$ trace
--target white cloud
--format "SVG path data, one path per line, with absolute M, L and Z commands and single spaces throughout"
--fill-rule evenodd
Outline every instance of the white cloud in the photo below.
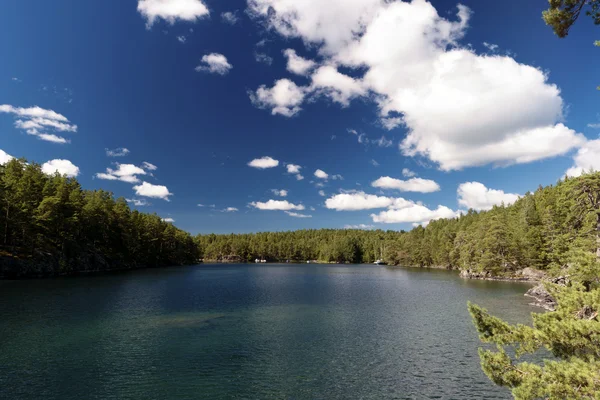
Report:
M 146 182 L 142 182 L 142 184 L 134 186 L 133 188 L 138 196 L 154 198 L 159 198 L 164 200 L 169 201 L 169 196 L 174 194 L 170 193 L 167 187 L 162 185 L 154 185 Z
M 306 75 L 317 65 L 314 61 L 306 59 L 302 57 L 297 55 L 295 50 L 291 49 L 287 49 L 283 52 L 287 60 L 287 70 L 292 73 L 299 75 Z
M 221 75 L 226 75 L 233 67 L 227 60 L 227 59 L 224 55 L 217 53 L 211 53 L 203 56 L 201 60 L 201 64 L 194 69 L 198 72 L 204 72 L 215 73 Z
M 62 144 L 69 143 L 69 140 L 65 138 L 52 133 L 47 133 L 48 130 L 60 132 L 77 132 L 78 127 L 70 122 L 66 117 L 52 110 L 47 110 L 37 106 L 26 108 L 16 107 L 5 104 L 0 106 L 0 113 L 5 113 L 12 114 L 16 117 L 15 126 L 18 129 L 24 130 L 27 134 L 35 136 L 41 140 Z
M 281 79 L 275 82 L 273 88 L 268 88 L 262 84 L 256 91 L 249 94 L 252 102 L 257 108 L 270 109 L 273 115 L 279 114 L 288 117 L 292 117 L 301 110 L 300 106 L 304 99 L 305 93 L 305 88 L 299 87 L 293 82 L 288 79 Z
M 330 176 L 332 180 L 342 180 L 344 179 L 342 175 L 338 174 L 336 174 L 331 176 Z
M 382 208 L 387 208 L 393 206 L 396 200 L 399 200 L 393 198 L 368 194 L 364 192 L 354 192 L 352 193 L 343 193 L 335 195 L 325 201 L 326 208 L 338 211 L 353 211 Z
M 238 208 L 232 207 L 228 207 L 224 209 L 223 208 L 222 212 L 237 212 L 239 211 Z
M 600 123 L 591 123 L 587 124 L 587 127 L 596 129 L 600 128 Z
M 314 172 L 314 176 L 320 179 L 328 179 L 329 175 L 327 173 L 320 169 L 318 169 Z
M 302 167 L 298 165 L 292 164 L 287 164 L 286 166 L 288 174 L 299 174 Z
M 377 166 L 376 167 L 380 165 L 376 160 L 372 159 L 370 162 L 373 166 Z
M 344 229 L 359 230 L 371 230 L 375 229 L 375 225 L 359 224 L 357 225 L 346 225 L 345 224 Z
M 481 183 L 477 182 L 467 182 L 459 185 L 457 192 L 459 205 L 465 206 L 470 209 L 478 210 L 489 210 L 495 205 L 499 205 L 503 203 L 509 205 L 515 202 L 520 197 L 518 194 L 510 193 L 506 193 L 501 190 L 490 189 Z
M 127 199 L 125 200 L 129 203 L 131 203 L 135 206 L 147 206 L 151 204 L 146 200 L 144 199 L 138 199 L 132 198 L 134 199 Z
M 205 205 L 203 204 L 197 204 L 198 207 L 205 207 Z
M 66 175 L 68 177 L 74 177 L 78 176 L 80 171 L 78 167 L 74 165 L 71 161 L 63 159 L 55 159 L 47 162 L 43 164 L 41 168 L 43 173 L 51 175 L 57 172 L 62 175 Z
M 147 28 L 151 27 L 158 18 L 160 18 L 172 24 L 177 20 L 194 21 L 205 16 L 209 16 L 209 11 L 205 4 L 199 0 L 139 0 L 137 9 L 147 21 Z
M 299 181 L 304 179 L 304 176 L 300 174 L 297 174 L 296 177 L 297 180 Z
M 366 95 L 367 91 L 362 82 L 347 75 L 342 74 L 334 66 L 324 66 L 317 69 L 312 76 L 312 83 L 310 88 L 311 92 L 329 97 L 330 99 L 344 107 L 348 106 L 351 99 L 361 96 Z
M 175 221 L 174 219 L 169 217 L 170 218 L 163 218 L 162 221 L 165 222 L 170 223 L 174 223 Z
M 288 191 L 284 189 L 279 190 L 277 189 L 271 189 L 271 192 L 278 196 L 282 197 L 286 197 L 288 195 Z
M 308 215 L 294 212 L 287 211 L 283 211 L 287 214 L 292 217 L 299 218 L 312 218 L 312 215 Z
M 0 165 L 4 164 L 12 160 L 14 157 L 8 154 L 4 151 L 0 149 Z
M 318 193 L 320 196 L 325 197 L 326 195 L 324 191 L 325 190 L 319 190 Z
M 122 157 L 128 155 L 131 151 L 126 148 L 122 148 L 110 149 L 106 148 L 105 150 L 108 157 Z
M 403 176 L 406 177 L 410 178 L 416 176 L 417 174 L 413 171 L 407 168 L 403 168 L 402 173 Z
M 383 125 L 390 129 L 403 123 L 409 131 L 399 147 L 405 156 L 426 156 L 445 171 L 489 164 L 506 165 L 530 162 L 563 154 L 585 142 L 585 137 L 561 124 L 563 116 L 563 101 L 557 86 L 548 82 L 548 76 L 540 69 L 520 63 L 507 56 L 480 54 L 459 44 L 468 26 L 471 10 L 459 4 L 456 18 L 450 20 L 440 16 L 435 8 L 425 0 L 403 1 L 361 0 L 311 0 L 248 0 L 251 15 L 264 20 L 269 27 L 285 37 L 302 39 L 306 45 L 317 49 L 325 65 L 313 73 L 314 79 L 322 79 L 323 68 L 328 72 L 325 84 L 315 84 L 303 90 L 303 94 L 294 105 L 296 112 L 313 91 L 323 91 L 335 101 L 345 105 L 355 96 L 365 97 L 376 102 Z M 338 76 L 338 68 L 355 68 L 358 73 L 351 76 Z
M 566 175 L 572 177 L 576 177 L 588 172 L 591 170 L 596 171 L 600 171 L 600 139 L 599 139 L 589 141 L 580 148 L 574 157 L 574 165 L 566 171 Z
M 182 35 L 181 36 L 177 36 L 177 40 L 181 43 L 185 43 L 187 39 L 186 40 L 186 36 Z
M 306 209 L 302 204 L 296 205 L 285 200 L 272 200 L 272 199 L 265 202 L 254 202 L 250 203 L 250 206 L 262 210 L 279 210 L 283 211 L 296 210 L 300 211 Z
M 268 156 L 264 156 L 264 157 L 252 160 L 247 165 L 254 168 L 261 169 L 265 169 L 277 167 L 279 165 L 279 161 L 274 159 L 273 158 Z
M 155 165 L 151 163 L 144 161 L 142 164 L 143 168 L 146 170 L 153 171 L 158 169 L 159 168 Z
M 380 212 L 379 214 L 371 214 L 374 223 L 413 223 L 413 225 L 425 225 L 431 221 L 444 218 L 454 218 L 458 216 L 458 212 L 453 211 L 447 207 L 439 205 L 437 209 L 432 210 L 420 204 L 412 203 L 403 208 L 389 210 Z
M 147 173 L 143 168 L 136 166 L 132 164 L 122 164 L 116 163 L 117 169 L 107 168 L 105 173 L 97 173 L 95 176 L 96 178 L 104 180 L 117 180 L 129 183 L 137 183 L 140 181 L 137 175 L 146 175 Z
M 232 12 L 228 11 L 229 12 L 225 12 L 221 13 L 221 17 L 222 21 L 226 23 L 231 25 L 235 25 L 239 20 L 238 16 L 237 11 Z
M 373 187 L 385 189 L 393 189 L 401 191 L 413 192 L 428 193 L 439 191 L 441 187 L 435 181 L 421 178 L 411 178 L 407 180 L 403 180 L 392 178 L 388 176 L 378 178 L 370 184 Z

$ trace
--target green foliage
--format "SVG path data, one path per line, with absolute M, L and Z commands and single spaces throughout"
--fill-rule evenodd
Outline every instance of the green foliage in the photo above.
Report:
M 577 20 L 585 9 L 585 14 L 591 17 L 596 25 L 600 25 L 600 0 L 549 0 L 549 8 L 543 12 L 542 16 L 547 25 L 552 27 L 556 35 L 562 38 L 567 36 L 571 27 Z
M 112 194 L 101 190 L 95 191 L 82 190 L 77 180 L 58 175 L 49 176 L 44 174 L 37 163 L 28 164 L 23 160 L 13 160 L 0 167 L 0 277 L 38 276 L 71 274 L 78 272 L 189 264 L 196 262 L 199 258 L 198 247 L 190 235 L 161 220 L 159 216 L 131 211 L 124 199 L 114 199 Z
M 561 275 L 565 285 L 546 283 L 546 288 L 557 301 L 556 311 L 540 314 L 532 314 L 533 326 L 519 325 L 513 326 L 490 314 L 484 309 L 472 304 L 468 306 L 481 341 L 497 345 L 497 351 L 480 349 L 482 369 L 494 383 L 511 388 L 515 399 L 600 399 L 600 175 L 596 173 L 569 180 L 558 185 L 552 198 L 559 199 L 558 208 L 548 210 L 555 220 L 551 223 L 549 233 L 565 243 L 560 246 L 550 236 L 551 250 L 547 255 L 551 258 L 566 260 L 564 264 L 555 262 L 550 274 Z M 523 355 L 539 352 L 543 348 L 555 357 L 540 364 L 518 361 Z M 508 355 L 507 349 L 514 350 L 514 358 Z M 554 255 L 554 250 L 562 255 Z

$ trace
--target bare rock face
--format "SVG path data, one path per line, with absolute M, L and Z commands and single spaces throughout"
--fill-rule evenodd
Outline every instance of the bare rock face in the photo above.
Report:
M 540 281 L 545 278 L 546 274 L 544 271 L 537 270 L 527 267 L 517 273 L 519 275 L 525 280 L 532 281 Z
M 528 290 L 524 295 L 534 299 L 534 302 L 529 304 L 543 308 L 550 311 L 555 311 L 557 304 L 556 300 L 552 296 L 547 290 L 543 282 Z M 561 276 L 555 278 L 549 279 L 548 282 L 562 286 L 566 286 L 569 281 L 568 276 Z

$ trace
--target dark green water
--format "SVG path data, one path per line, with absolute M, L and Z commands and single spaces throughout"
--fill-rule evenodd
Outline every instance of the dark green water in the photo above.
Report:
M 378 266 L 254 265 L 207 266 L 161 269 L 92 277 L 0 282 L 0 399 L 433 399 L 510 399 L 510 393 L 491 384 L 480 370 L 477 353 L 478 341 L 465 306 L 469 299 L 514 322 L 529 322 L 532 310 L 523 294 L 527 285 L 497 282 L 465 281 L 452 272 L 409 269 L 391 270 Z

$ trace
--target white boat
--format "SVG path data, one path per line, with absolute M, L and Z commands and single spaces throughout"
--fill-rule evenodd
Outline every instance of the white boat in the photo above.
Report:
M 379 259 L 380 260 L 377 260 L 373 263 L 376 265 L 386 265 L 386 264 L 383 260 Z

